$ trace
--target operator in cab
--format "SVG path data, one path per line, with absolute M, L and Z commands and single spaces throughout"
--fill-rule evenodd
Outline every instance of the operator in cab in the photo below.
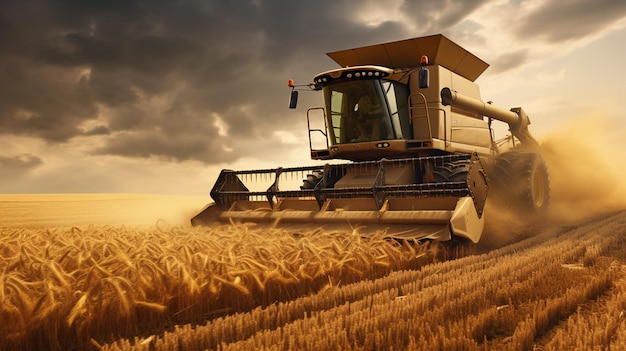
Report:
M 382 119 L 382 110 L 376 99 L 372 99 L 369 95 L 365 95 L 360 98 L 358 103 L 355 105 L 356 127 L 358 131 L 359 135 L 357 138 L 351 140 L 351 142 L 362 142 L 374 140 L 381 140 L 382 133 L 383 131 L 381 117 Z

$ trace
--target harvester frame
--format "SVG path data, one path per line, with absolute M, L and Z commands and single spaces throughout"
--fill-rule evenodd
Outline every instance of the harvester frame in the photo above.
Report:
M 299 89 L 304 87 L 324 94 L 325 107 L 307 110 L 310 157 L 317 160 L 346 159 L 351 163 L 244 171 L 223 170 L 211 192 L 214 202 L 192 219 L 194 225 L 233 221 L 288 225 L 311 224 L 328 227 L 347 227 L 364 226 L 369 230 L 383 228 L 393 237 L 419 239 L 448 240 L 455 236 L 479 242 L 484 226 L 484 209 L 488 197 L 501 204 L 529 214 L 544 213 L 549 201 L 549 181 L 545 163 L 538 151 L 538 144 L 528 131 L 530 120 L 522 108 L 503 109 L 481 101 L 478 85 L 473 81 L 489 67 L 486 63 L 442 35 L 424 37 L 328 53 L 342 68 L 316 74 L 312 84 L 297 86 L 291 81 L 292 92 L 289 108 L 296 108 Z M 500 143 L 493 140 L 492 120 L 506 122 L 512 135 Z M 279 180 L 286 175 L 300 175 L 304 178 L 299 190 L 281 190 Z M 245 183 L 247 177 L 274 179 L 266 190 L 250 191 Z M 321 111 L 324 129 L 311 127 L 311 111 Z M 311 136 L 319 132 L 325 139 L 325 145 L 315 147 Z

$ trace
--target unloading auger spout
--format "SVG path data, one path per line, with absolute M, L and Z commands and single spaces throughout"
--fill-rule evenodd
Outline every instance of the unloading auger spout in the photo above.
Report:
M 538 146 L 537 142 L 530 133 L 528 127 L 531 123 L 529 117 L 521 107 L 512 108 L 511 110 L 506 110 L 488 103 L 463 95 L 446 87 L 441 90 L 441 99 L 444 106 L 452 106 L 484 116 L 498 120 L 507 123 L 513 136 L 517 138 L 522 142 L 530 146 Z

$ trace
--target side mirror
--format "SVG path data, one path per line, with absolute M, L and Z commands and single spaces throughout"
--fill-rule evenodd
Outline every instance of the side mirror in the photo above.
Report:
M 290 95 L 289 108 L 291 109 L 295 109 L 297 105 L 298 97 L 298 91 L 293 89 Z
M 429 88 L 429 71 L 427 68 L 421 67 L 418 74 L 419 88 L 421 89 L 425 89 Z

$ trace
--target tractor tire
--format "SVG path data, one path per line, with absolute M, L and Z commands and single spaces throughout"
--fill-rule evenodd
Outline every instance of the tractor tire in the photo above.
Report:
M 523 187 L 521 194 L 521 205 L 523 210 L 537 213 L 545 211 L 549 204 L 549 181 L 547 168 L 544 159 L 538 154 L 528 153 L 520 161 L 520 180 Z
M 490 179 L 492 179 L 494 189 L 499 193 L 503 190 L 507 189 L 510 185 L 511 180 L 514 175 L 514 165 L 519 158 L 521 153 L 513 151 L 504 153 L 497 157 L 495 161 L 493 173 Z
M 542 156 L 538 154 L 530 152 L 509 152 L 503 154 L 497 158 L 494 167 L 494 187 L 496 195 L 496 199 L 498 203 L 510 209 L 531 214 L 541 214 L 545 212 L 549 205 L 549 195 L 550 193 L 548 171 L 544 160 Z
M 313 174 L 308 174 L 306 179 L 303 180 L 303 185 L 299 187 L 301 190 L 314 189 L 322 179 L 323 177 L 323 173 L 318 171 L 315 171 L 311 173 Z
M 441 166 L 437 166 L 433 172 L 434 182 L 463 182 L 467 181 L 468 174 L 470 165 L 470 160 L 459 160 L 451 162 L 445 163 Z

